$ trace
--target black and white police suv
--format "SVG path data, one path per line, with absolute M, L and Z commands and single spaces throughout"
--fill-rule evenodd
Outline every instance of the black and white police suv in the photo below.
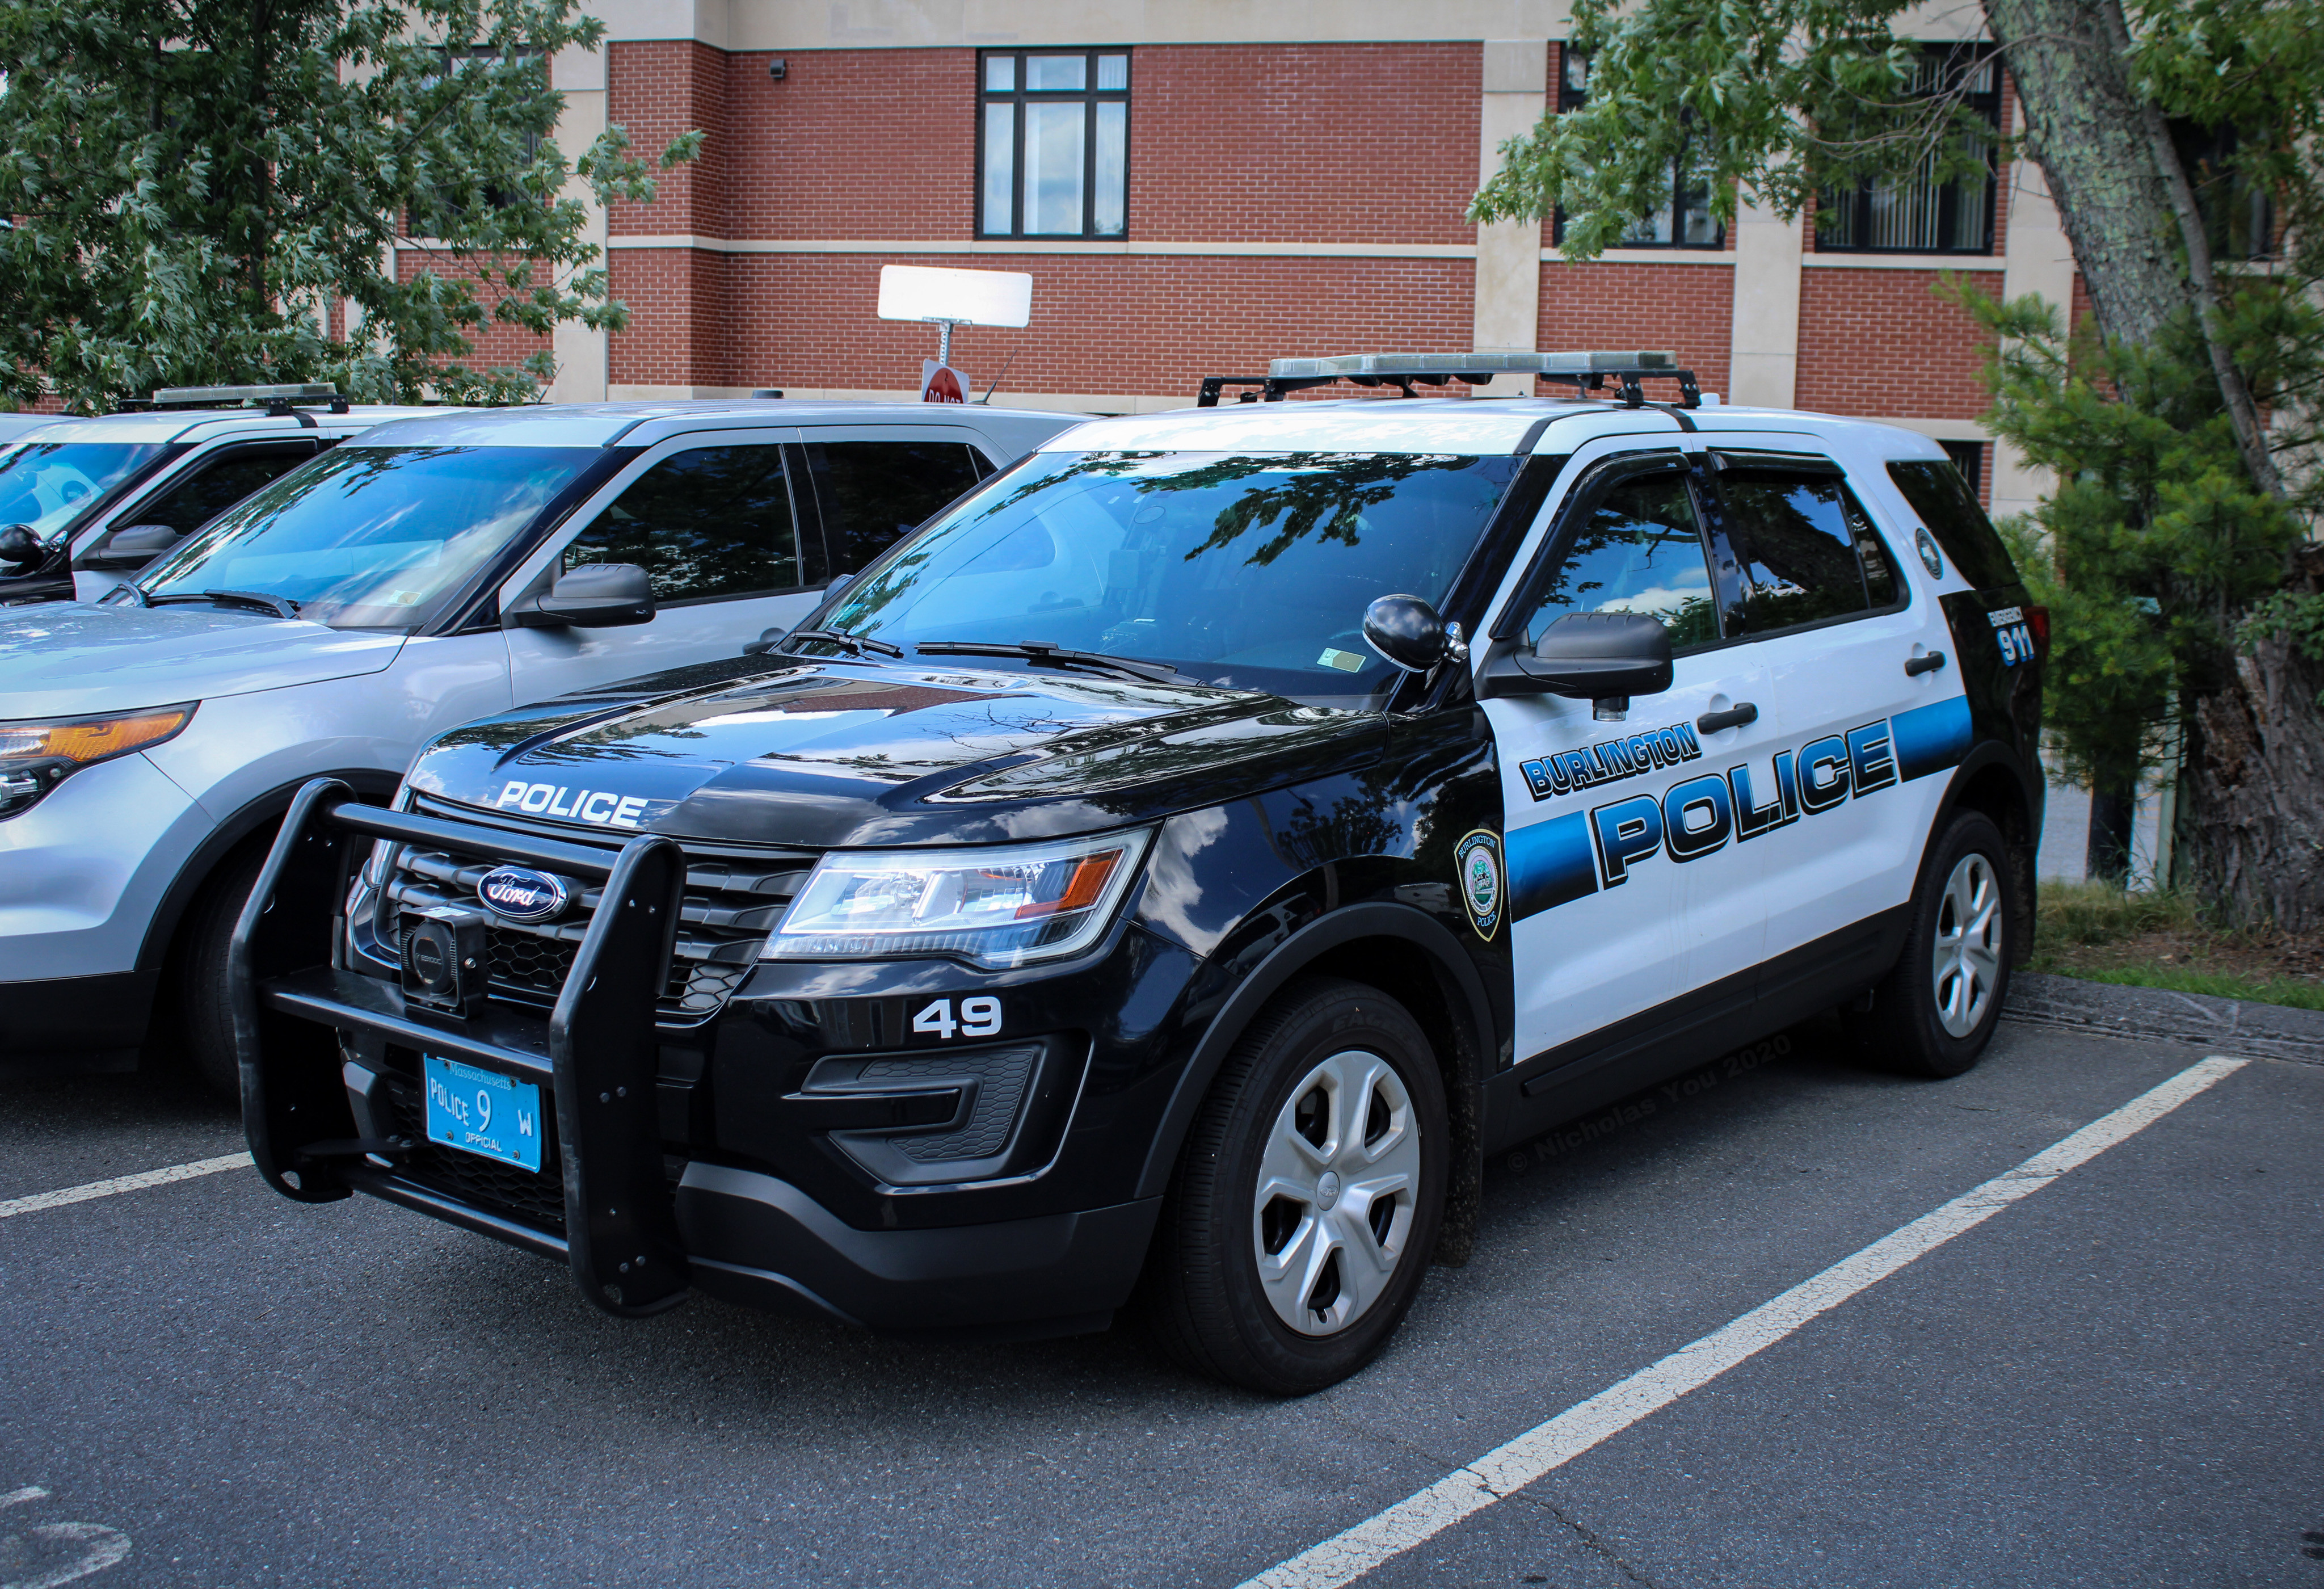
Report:
M 593 1302 L 642 1316 L 700 1290 L 891 1330 L 1033 1335 L 1098 1329 L 1135 1294 L 1189 1365 L 1267 1392 L 1300 1393 L 1351 1373 L 1397 1325 L 1431 1261 L 1466 1252 L 1484 1157 L 1715 1054 L 1838 1005 L 1878 1063 L 1941 1077 L 1976 1062 L 2028 939 L 2043 785 L 2034 754 L 2046 619 L 1940 447 L 1909 432 L 1804 413 L 1645 402 L 1641 379 L 1674 374 L 1669 355 L 1525 356 L 1553 376 L 1620 383 L 1619 399 L 1263 402 L 1089 422 L 1049 439 L 835 591 L 779 648 L 498 716 L 435 740 L 387 810 L 325 779 L 301 791 L 236 935 L 235 993 L 248 1140 L 272 1184 L 309 1203 L 364 1192 L 567 1261 Z M 1402 383 L 1498 373 L 1509 356 L 1282 364 L 1269 395 L 1344 374 Z

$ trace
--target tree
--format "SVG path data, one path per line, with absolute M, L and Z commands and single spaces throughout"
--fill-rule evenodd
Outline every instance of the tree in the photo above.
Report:
M 1587 257 L 1668 195 L 1673 162 L 1704 184 L 1723 219 L 1745 192 L 1790 218 L 1824 192 L 1913 179 L 1984 180 L 1989 160 L 2022 152 L 2042 167 L 2091 299 L 2096 336 L 2073 348 L 2049 305 L 1967 302 L 2002 339 L 1993 424 L 2061 477 L 2021 550 L 2058 610 L 2051 716 L 2073 766 L 2104 790 L 2123 790 L 2174 729 L 2185 748 L 2179 831 L 2184 877 L 2236 920 L 2324 926 L 2324 716 L 2315 709 L 2324 649 L 2324 604 L 2308 540 L 2318 518 L 2313 420 L 2324 354 L 2313 290 L 2320 278 L 2318 140 L 2324 132 L 2324 38 L 2310 0 L 1982 0 L 1987 39 L 1935 57 L 1894 31 L 1909 8 L 1896 0 L 1781 0 L 1744 7 L 1710 0 L 1575 0 L 1573 43 L 1591 62 L 1588 105 L 1504 147 L 1504 165 L 1473 201 L 1479 221 L 1564 213 L 1566 252 Z M 2287 255 L 2259 272 L 2220 258 L 2220 206 L 2206 194 L 2264 193 L 2288 224 Z M 2024 114 L 2015 150 L 1967 103 L 1986 59 L 2006 65 Z M 2190 134 L 2211 135 L 2217 159 L 2190 160 Z
M 544 337 L 564 319 L 614 329 L 625 322 L 567 184 L 577 174 L 599 197 L 651 199 L 651 170 L 614 126 L 570 163 L 549 139 L 562 106 L 547 66 L 558 50 L 598 43 L 604 23 L 576 15 L 576 0 L 11 0 L 0 15 L 0 392 L 23 402 L 51 388 L 75 411 L 100 410 L 159 385 L 328 380 L 360 400 L 532 401 L 554 370 L 546 349 L 512 368 L 472 369 L 476 337 L 496 326 Z M 387 251 L 424 243 L 429 263 L 408 282 L 389 272 Z M 689 132 L 662 152 L 663 168 L 693 156 L 701 134 Z

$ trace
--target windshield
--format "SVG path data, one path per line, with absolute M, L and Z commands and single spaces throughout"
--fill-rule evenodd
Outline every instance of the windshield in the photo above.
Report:
M 821 626 L 907 647 L 935 642 L 1038 642 L 1172 665 L 1191 681 L 1300 697 L 1367 695 L 1385 688 L 1394 670 L 1363 642 L 1361 615 L 1374 598 L 1400 592 L 1441 604 L 1520 462 L 1512 457 L 1323 452 L 1259 455 L 1094 452 L 1041 456 L 880 559 L 819 621 Z
M 150 599 L 221 589 L 285 597 L 298 605 L 299 615 L 339 627 L 417 629 L 429 623 L 482 567 L 524 532 L 545 504 L 604 453 L 596 448 L 342 447 L 275 481 L 224 514 L 136 581 Z
M 26 442 L 0 458 L 0 525 L 24 524 L 45 541 L 129 476 L 166 450 L 166 443 L 65 442 Z

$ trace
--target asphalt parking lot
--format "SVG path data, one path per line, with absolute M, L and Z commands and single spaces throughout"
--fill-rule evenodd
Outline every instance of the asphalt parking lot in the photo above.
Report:
M 1 1086 L 0 1340 L 0 1584 L 1238 1584 L 1352 1529 L 2182 1075 L 2203 1052 L 2006 1024 L 1981 1068 L 1953 1083 L 1915 1084 L 1853 1069 L 1819 1028 L 1716 1065 L 1492 1166 L 1475 1261 L 1434 1273 L 1399 1338 L 1367 1373 L 1308 1400 L 1277 1404 L 1178 1377 L 1126 1328 L 1084 1340 L 967 1348 L 890 1343 L 696 1300 L 643 1324 L 595 1314 L 559 1268 L 374 1202 L 294 1206 L 237 1169 L 59 1206 L 23 1207 L 41 1193 L 236 1152 L 232 1113 L 172 1082 L 134 1076 Z M 2324 1418 L 2319 1415 L 2324 1067 L 2262 1058 L 2224 1073 L 2096 1154 L 1501 1498 L 1388 1555 L 1355 1581 L 1369 1585 L 2324 1584 Z

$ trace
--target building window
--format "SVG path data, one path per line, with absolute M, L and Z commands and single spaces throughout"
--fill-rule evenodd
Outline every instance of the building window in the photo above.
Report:
M 1972 496 L 1984 501 L 1986 485 L 1983 477 L 1987 443 L 1971 440 L 1941 440 L 1940 444 L 1965 481 Z
M 1724 249 L 1724 229 L 1711 210 L 1709 183 L 1689 170 L 1691 162 L 1684 152 L 1670 165 L 1667 200 L 1640 218 L 1637 226 L 1618 241 L 1617 246 L 1698 249 Z M 1556 107 L 1562 113 L 1581 108 L 1588 99 L 1588 57 L 1567 47 L 1561 47 L 1563 64 Z M 1554 218 L 1554 233 L 1556 242 L 1563 241 L 1566 217 L 1561 209 Z
M 2274 209 L 2268 189 L 2250 179 L 2236 158 L 2243 140 L 2233 128 L 2202 129 L 2183 122 L 2173 124 L 2170 128 L 2205 223 L 2209 248 L 2215 260 L 2225 263 L 2270 258 L 2274 244 Z
M 1981 181 L 1941 182 L 1935 180 L 1933 156 L 1916 173 L 1899 180 L 1867 183 L 1852 191 L 1827 190 L 1819 199 L 1816 248 L 1820 252 L 1989 254 L 1993 250 L 1995 198 L 1994 150 L 1990 143 L 1978 139 L 1969 145 L 1970 154 L 1984 162 L 1987 172 Z M 1997 128 L 2000 117 L 1999 68 L 1996 59 L 1969 46 L 1924 50 L 1909 92 L 1919 95 L 1955 92 L 1965 106 Z
M 1125 236 L 1130 58 L 1124 51 L 986 51 L 980 55 L 978 235 L 984 237 L 1085 236 L 1115 237 Z

